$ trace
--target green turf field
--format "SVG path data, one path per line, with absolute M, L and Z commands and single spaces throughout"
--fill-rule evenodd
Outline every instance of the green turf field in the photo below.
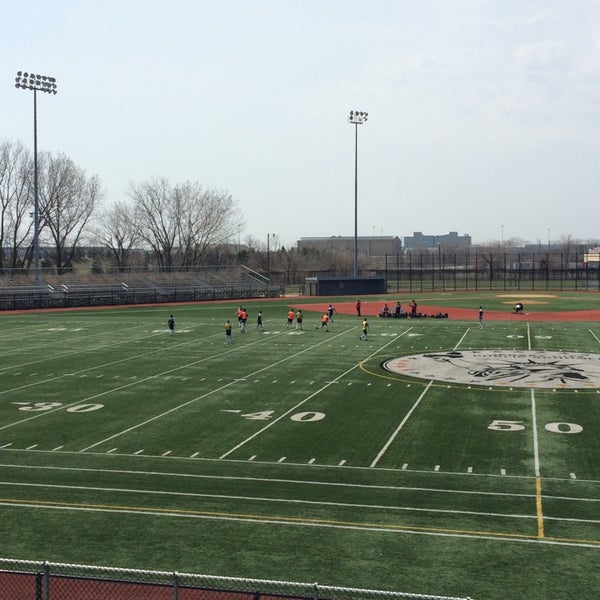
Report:
M 481 330 L 475 320 L 435 319 L 372 319 L 368 341 L 360 340 L 360 319 L 337 313 L 327 332 L 317 326 L 320 313 L 329 300 L 313 299 L 315 312 L 306 312 L 303 332 L 285 326 L 291 299 L 248 303 L 247 333 L 239 333 L 235 303 L 1 315 L 0 348 L 0 553 L 2 557 L 294 581 L 492 600 L 501 599 L 597 598 L 600 587 L 600 392 L 596 360 L 600 350 L 600 322 L 487 321 Z M 580 308 L 596 307 L 599 296 L 570 294 Z M 446 301 L 471 306 L 480 300 L 472 291 L 465 300 L 456 295 Z M 233 322 L 233 344 L 225 344 L 224 320 Z M 166 319 L 174 313 L 177 332 L 169 336 Z M 264 332 L 256 331 L 257 310 L 264 311 Z

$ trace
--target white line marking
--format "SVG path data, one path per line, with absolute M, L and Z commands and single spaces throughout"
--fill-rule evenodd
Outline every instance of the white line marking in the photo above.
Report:
M 370 465 L 372 468 L 376 466 L 379 461 L 388 449 L 421 401 L 425 395 L 429 390 L 433 383 L 433 380 L 431 380 L 408 412 L 392 435 L 388 440 Z
M 230 381 L 230 382 L 209 391 L 201 395 L 148 419 L 82 449 L 81 452 L 85 452 L 102 444 L 139 428 L 190 405 L 221 391 L 237 383 L 237 381 Z M 291 360 L 304 353 L 314 348 L 324 344 L 325 340 L 319 343 L 283 358 L 244 377 L 245 379 L 275 367 L 286 361 Z M 199 364 L 217 356 L 213 355 L 185 365 L 183 365 L 156 375 L 155 377 L 163 376 L 168 373 Z M 82 401 L 87 401 L 123 388 L 116 388 L 85 399 Z M 250 344 L 245 345 L 244 348 L 260 343 L 260 339 Z M 46 411 L 47 415 L 54 411 Z M 227 355 L 229 351 L 221 353 Z M 150 377 L 142 381 L 154 378 Z M 78 404 L 81 400 L 72 404 Z M 338 334 L 336 337 L 344 334 Z M 135 384 L 129 384 L 125 387 Z M 67 408 L 67 405 L 61 408 Z
M 535 476 L 538 477 L 540 476 L 540 463 L 539 452 L 538 437 L 537 428 L 536 407 L 535 394 L 532 388 L 530 392 L 531 400 L 532 424 L 533 441 L 534 453 L 534 468 Z
M 339 375 L 331 382 L 327 383 L 291 408 L 276 419 L 241 442 L 219 457 L 221 460 L 225 458 L 259 435 L 283 419 L 320 393 L 360 366 L 363 363 L 358 363 Z M 398 340 L 394 338 L 383 346 L 374 352 L 362 361 L 363 362 L 378 354 L 389 345 Z M 343 333 L 327 339 L 328 342 L 342 335 Z M 292 358 L 295 358 L 296 354 L 282 360 L 279 363 Z M 308 348 L 298 353 L 300 354 L 312 348 Z M 270 368 L 278 364 L 278 363 L 265 368 Z M 325 344 L 324 341 L 317 345 Z
M 3 506 L 14 506 L 22 508 L 38 508 L 58 510 L 68 510 L 80 512 L 109 513 L 147 515 L 164 517 L 243 522 L 291 526 L 311 527 L 333 529 L 359 531 L 386 532 L 401 535 L 421 535 L 430 537 L 486 540 L 494 542 L 505 542 L 554 546 L 592 548 L 596 549 L 598 544 L 581 542 L 572 542 L 544 539 L 515 539 L 514 537 L 500 536 L 479 535 L 466 533 L 451 533 L 427 531 L 418 531 L 382 526 L 358 526 L 354 525 L 307 522 L 251 518 L 231 516 L 218 516 L 202 514 L 185 514 L 174 512 L 157 512 L 150 510 L 107 509 L 101 508 L 63 507 L 49 506 L 42 503 L 25 505 L 15 502 L 6 502 Z

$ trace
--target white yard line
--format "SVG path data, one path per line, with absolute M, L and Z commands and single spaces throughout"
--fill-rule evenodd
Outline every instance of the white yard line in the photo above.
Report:
M 201 400 L 233 385 L 239 384 L 240 380 L 246 379 L 277 366 L 329 341 L 348 332 L 344 332 L 334 336 L 326 338 L 317 344 L 288 356 L 244 376 L 236 378 L 225 384 L 170 409 L 153 417 L 97 442 L 81 450 L 81 452 L 85 452 L 95 447 L 139 428 Z M 191 366 L 195 365 L 214 358 L 219 355 L 214 355 L 176 368 L 144 379 L 152 379 Z M 247 348 L 248 346 L 260 343 L 264 338 L 243 346 L 237 346 L 240 348 Z M 235 351 L 235 349 L 222 352 L 221 355 Z M 138 382 L 128 385 L 136 385 Z M 285 335 L 282 331 L 281 335 Z
M 430 388 L 433 383 L 433 380 L 428 383 L 426 387 L 408 412 L 392 435 L 384 445 L 371 464 L 370 467 L 374 468 L 385 453 L 389 447 L 393 442 L 414 411 L 418 406 L 423 398 Z
M 184 497 L 240 501 L 244 503 L 249 502 L 280 504 L 305 505 L 368 509 L 401 512 L 420 512 L 434 514 L 467 515 L 500 518 L 531 520 L 536 518 L 528 512 L 524 514 L 438 508 L 426 508 L 415 506 L 388 504 L 376 504 L 353 502 L 302 499 L 281 497 L 253 496 L 234 494 L 223 494 L 203 492 L 191 492 L 183 491 L 138 489 L 134 488 L 37 483 L 31 482 L 0 482 L 0 486 L 60 490 L 133 494 L 152 496 Z M 600 524 L 600 520 L 594 519 L 566 519 L 572 521 L 593 524 Z M 557 522 L 564 518 L 556 518 Z M 468 491 L 462 493 L 468 496 Z
M 544 530 L 544 520 L 542 496 L 542 481 L 541 477 L 539 452 L 537 419 L 535 393 L 533 389 L 531 389 L 531 402 L 532 424 L 532 429 L 534 452 L 534 468 L 536 480 L 536 510 L 538 537 L 543 538 L 545 537 Z
M 136 386 L 149 380 L 168 375 L 189 367 L 194 366 L 232 352 L 232 350 L 226 350 L 219 354 L 208 356 L 203 358 L 138 380 L 113 388 L 104 391 L 85 398 L 76 400 L 68 404 L 64 404 L 52 410 L 48 410 L 29 417 L 0 427 L 0 430 L 6 429 L 53 413 L 71 407 L 83 402 L 88 402 L 121 390 Z M 46 379 L 42 381 L 0 392 L 1 394 L 16 390 L 23 389 L 46 383 L 68 377 L 79 375 L 97 369 L 137 359 L 167 350 L 172 350 L 172 346 L 159 349 L 118 360 L 110 363 L 105 363 L 70 373 L 64 374 Z M 262 339 L 245 345 L 243 347 L 261 343 Z
M 150 338 L 165 335 L 162 333 L 152 333 L 152 334 L 111 343 L 79 350 L 59 353 L 44 354 L 42 358 L 21 363 L 4 365 L 0 367 L 0 372 L 9 371 L 9 370 L 46 362 L 71 356 L 79 356 L 84 353 L 94 352 L 100 349 L 110 348 L 136 342 Z M 35 352 L 38 357 L 41 353 L 40 350 L 47 346 L 51 346 L 53 350 L 56 350 L 56 339 L 50 343 L 37 346 Z M 113 332 L 107 332 L 100 335 L 104 336 L 113 335 Z
M 416 401 L 402 420 L 392 435 L 384 445 L 371 464 L 370 467 L 374 468 L 393 442 L 412 414 L 416 409 L 435 381 L 431 380 Z M 471 329 L 467 328 L 453 349 L 456 351 Z
M 301 401 L 277 418 L 264 427 L 253 434 L 220 456 L 220 459 L 224 459 L 253 439 L 260 435 L 313 398 L 331 386 L 337 383 L 342 378 L 360 366 L 361 363 L 357 363 L 333 379 Z M 377 354 L 382 350 L 396 341 L 400 337 L 412 329 L 412 327 L 391 340 L 383 346 L 361 361 L 364 362 Z
M 540 477 L 540 467 L 539 450 L 537 428 L 537 424 L 536 403 L 534 389 L 530 389 L 531 399 L 532 427 L 533 440 L 534 454 L 534 467 L 535 477 Z
M 596 341 L 596 342 L 600 343 L 600 338 L 590 329 L 588 330 L 592 336 Z

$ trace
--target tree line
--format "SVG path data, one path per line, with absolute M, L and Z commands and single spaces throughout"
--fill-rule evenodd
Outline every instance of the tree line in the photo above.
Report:
M 187 267 L 202 265 L 213 247 L 238 239 L 244 223 L 237 201 L 226 191 L 205 188 L 198 181 L 173 184 L 163 177 L 139 183 L 130 182 L 125 199 L 108 205 L 99 177 L 89 174 L 63 153 L 38 152 L 38 231 L 40 248 L 51 249 L 51 256 L 46 256 L 59 273 L 71 267 L 76 253 L 84 246 L 101 246 L 109 253 L 113 267 L 123 270 L 129 267 L 136 251 L 142 250 L 158 268 Z M 34 158 L 32 152 L 20 142 L 2 141 L 0 145 L 0 269 L 29 269 L 34 259 Z

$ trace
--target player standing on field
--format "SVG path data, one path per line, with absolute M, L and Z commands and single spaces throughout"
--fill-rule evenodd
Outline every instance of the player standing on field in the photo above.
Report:
M 294 310 L 290 308 L 290 309 L 287 314 L 287 322 L 286 327 L 289 328 L 292 326 L 295 315 Z
M 362 333 L 360 337 L 361 341 L 363 339 L 366 341 L 368 341 L 367 335 L 368 336 L 369 325 L 367 321 L 367 320 L 366 316 L 363 321 L 361 326 L 362 330 Z

